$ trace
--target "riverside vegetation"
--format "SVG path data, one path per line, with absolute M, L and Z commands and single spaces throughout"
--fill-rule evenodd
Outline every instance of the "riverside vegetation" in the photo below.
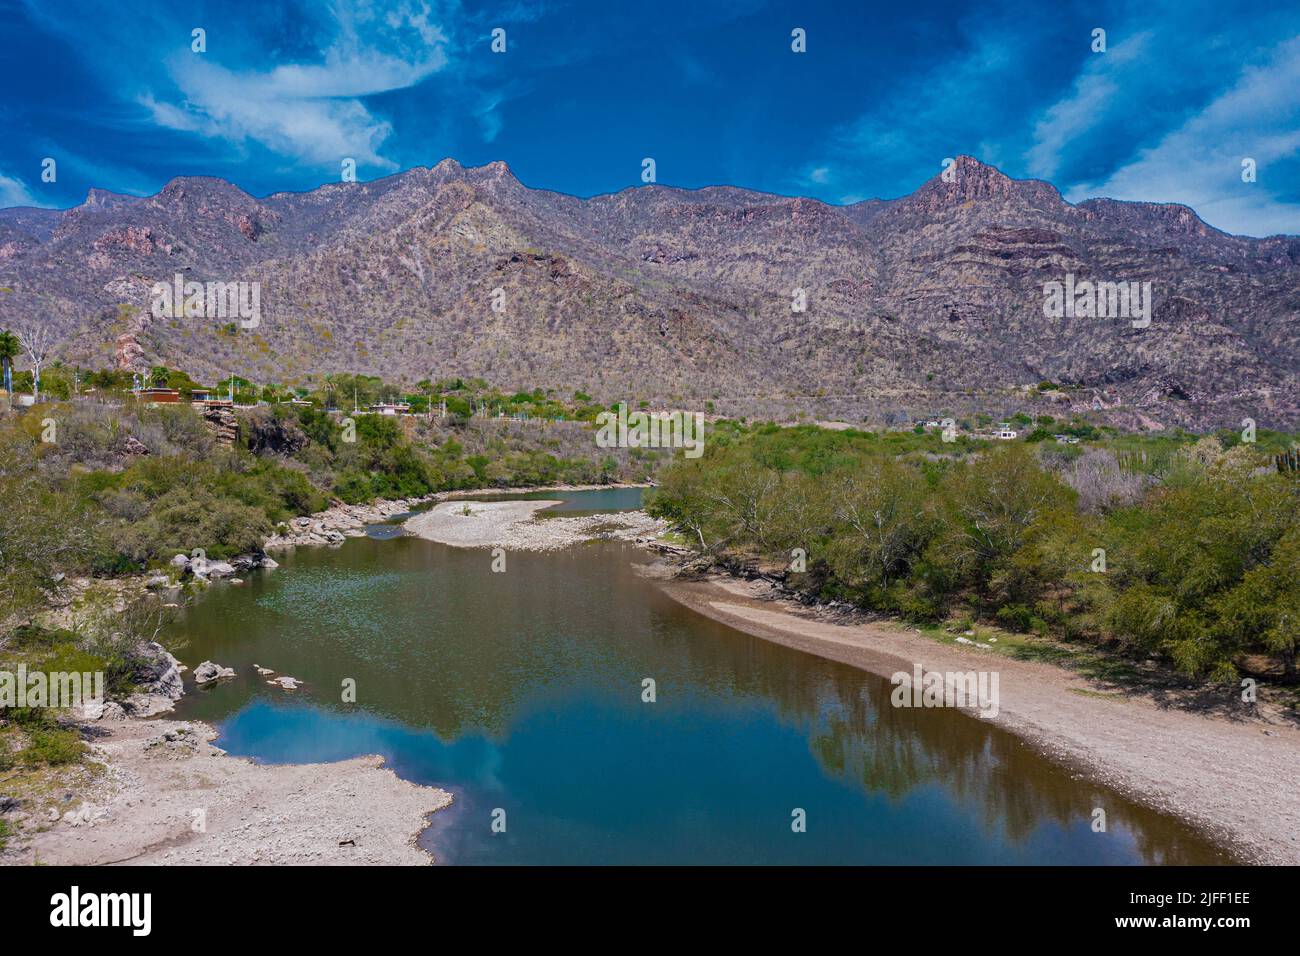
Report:
M 457 489 L 498 489 L 566 483 L 607 484 L 622 480 L 646 480 L 658 466 L 661 452 L 651 449 L 599 449 L 587 423 L 603 407 L 591 406 L 580 392 L 572 404 L 535 392 L 504 396 L 479 383 L 452 380 L 429 392 L 447 403 L 447 417 L 355 415 L 352 434 L 341 417 L 311 405 L 274 404 L 238 410 L 239 439 L 232 448 L 219 442 L 200 414 L 186 405 L 146 405 L 127 398 L 117 402 L 57 402 L 14 413 L 0 422 L 0 498 L 8 504 L 0 532 L 0 620 L 11 621 L 41 604 L 56 575 L 115 576 L 159 567 L 175 553 L 202 547 L 213 559 L 257 551 L 282 521 L 324 509 L 333 500 L 360 505 L 381 498 L 411 498 Z M 396 393 L 377 379 L 342 377 L 331 385 L 349 398 L 364 386 L 363 404 Z M 531 410 L 529 421 L 471 417 L 478 406 Z M 153 379 L 179 386 L 187 379 L 163 369 Z
M 807 552 L 806 570 L 781 574 L 801 591 L 918 621 L 984 622 L 1119 651 L 1119 656 L 1156 656 L 1190 677 L 1222 682 L 1246 674 L 1296 679 L 1300 565 L 1299 484 L 1292 437 L 1263 430 L 1249 446 L 1236 433 L 1132 435 L 1079 422 L 1040 420 L 1024 441 L 1005 443 L 964 436 L 951 443 L 926 430 L 881 433 L 721 421 L 710 424 L 703 458 L 693 460 L 652 449 L 598 449 L 590 421 L 604 408 L 579 391 L 568 401 L 541 390 L 501 393 L 474 379 L 418 383 L 416 395 L 371 377 L 332 376 L 306 395 L 315 405 L 272 404 L 238 409 L 239 439 L 228 447 L 190 406 L 136 403 L 122 373 L 93 373 L 76 382 L 58 366 L 42 376 L 47 403 L 0 416 L 0 666 L 105 672 L 111 699 L 129 696 L 146 665 L 138 650 L 162 631 L 162 601 L 141 601 L 144 571 L 165 569 L 171 556 L 200 547 L 215 559 L 258 551 L 282 523 L 339 501 L 354 504 L 454 490 L 658 480 L 647 508 L 711 560 L 788 564 L 794 548 Z M 26 776 L 32 787 L 92 770 L 79 734 L 45 710 L 0 711 L 0 777 Z M 345 441 L 342 419 L 318 406 L 402 399 L 435 414 L 416 417 L 355 416 L 355 441 Z M 241 401 L 305 395 L 237 380 L 227 383 Z M 196 385 L 183 373 L 157 367 L 149 378 L 187 393 Z M 51 614 L 51 600 L 70 591 L 77 613 Z M 56 400 L 78 386 L 95 388 L 95 399 Z M 1049 431 L 1079 436 L 1083 445 L 1057 445 Z M 531 420 L 475 417 L 479 408 Z
M 109 698 L 129 696 L 146 661 L 138 653 L 161 629 L 162 601 L 143 601 L 142 572 L 170 571 L 169 558 L 201 547 L 214 560 L 257 552 L 284 521 L 325 509 L 333 500 L 357 505 L 383 498 L 415 498 L 446 490 L 643 481 L 659 467 L 659 451 L 596 448 L 588 422 L 601 410 L 582 393 L 567 401 L 541 391 L 502 394 L 480 381 L 421 382 L 412 396 L 374 377 L 336 376 L 324 381 L 312 405 L 270 404 L 236 410 L 240 434 L 234 446 L 225 445 L 190 405 L 148 405 L 131 397 L 131 376 L 118 372 L 81 373 L 57 366 L 42 374 L 43 405 L 0 413 L 0 668 L 106 672 Z M 40 775 L 78 763 L 86 750 L 75 728 L 63 727 L 48 709 L 0 708 L 0 773 L 13 793 L 15 774 Z M 446 417 L 354 416 L 355 440 L 345 440 L 343 417 L 320 409 L 337 397 L 339 404 L 408 400 L 415 408 L 446 407 Z M 255 386 L 236 378 L 232 383 L 239 402 L 302 396 L 300 392 Z M 196 385 L 183 373 L 159 367 L 147 382 L 177 388 L 185 399 Z M 528 420 L 473 417 L 478 407 Z M 68 401 L 77 385 L 95 397 Z
M 1238 434 L 1137 436 L 1092 430 L 1093 442 L 1062 446 L 1033 431 L 1029 441 L 942 443 L 936 435 L 721 425 L 712 430 L 702 459 L 676 459 L 662 473 L 647 510 L 668 520 L 691 546 L 717 561 L 768 565 L 798 590 L 921 622 L 959 621 L 964 629 L 981 620 L 1003 627 L 1106 648 L 1126 657 L 1158 658 L 1185 677 L 1216 682 L 1269 674 L 1294 683 L 1300 640 L 1300 491 L 1292 437 L 1264 431 L 1249 445 Z M 803 572 L 790 570 L 795 548 L 806 554 Z

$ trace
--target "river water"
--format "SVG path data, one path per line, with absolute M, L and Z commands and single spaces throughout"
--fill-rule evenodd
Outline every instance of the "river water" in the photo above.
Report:
M 891 708 L 886 679 L 751 637 L 685 609 L 635 570 L 642 553 L 621 543 L 595 542 L 552 554 L 510 553 L 504 573 L 493 573 L 487 550 L 459 550 L 392 533 L 391 526 L 333 549 L 303 549 L 283 557 L 280 569 L 252 574 L 244 585 L 216 584 L 175 622 L 176 655 L 192 666 L 206 658 L 237 669 L 239 678 L 186 694 L 177 716 L 213 721 L 225 750 L 269 763 L 328 761 L 379 752 L 401 777 L 453 791 L 454 806 L 437 814 L 421 840 L 442 863 L 676 863 L 1105 864 L 1230 862 L 1225 854 L 1180 821 L 1138 806 L 1113 791 L 1081 781 L 993 725 L 950 710 Z M 637 505 L 637 491 L 561 492 L 567 514 Z M 298 692 L 269 686 L 253 670 L 254 663 L 306 681 Z M 1092 831 L 1093 808 L 1106 810 L 1106 832 Z M 355 703 L 343 701 L 345 681 L 355 681 Z M 655 702 L 643 701 L 645 679 L 654 680 Z

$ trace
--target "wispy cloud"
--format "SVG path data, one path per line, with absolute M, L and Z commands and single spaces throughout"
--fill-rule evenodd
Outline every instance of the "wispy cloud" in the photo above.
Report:
M 293 164 L 308 166 L 350 158 L 388 171 L 399 165 L 385 147 L 395 128 L 374 102 L 393 92 L 413 89 L 448 66 L 458 0 L 406 0 L 392 4 L 347 0 L 297 7 L 255 6 L 185 12 L 159 0 L 124 0 L 118 16 L 107 21 L 79 0 L 67 0 L 66 6 L 28 5 L 31 18 L 84 54 L 87 67 L 102 75 L 106 87 L 136 108 L 140 126 L 189 134 L 235 160 L 245 157 L 250 146 L 261 147 Z M 206 29 L 206 51 L 192 51 L 189 34 L 197 22 Z M 96 43 L 86 43 L 82 27 L 88 19 L 98 23 Z M 129 72 L 121 71 L 124 57 L 133 65 Z
M 1300 37 L 1278 45 L 1262 65 L 1245 67 L 1233 85 L 1151 147 L 1098 182 L 1076 184 L 1067 194 L 1072 201 L 1102 195 L 1120 199 L 1180 202 L 1188 205 L 1217 227 L 1231 232 L 1300 234 L 1300 202 L 1294 201 L 1295 189 L 1275 165 L 1300 153 Z M 1258 168 L 1256 182 L 1243 182 L 1241 162 L 1247 158 L 1255 160 Z
M 276 152 L 307 162 L 337 161 L 346 156 L 390 170 L 397 165 L 379 152 L 393 127 L 366 107 L 363 98 L 414 86 L 447 65 L 447 39 L 441 27 L 432 22 L 428 4 L 408 4 L 381 13 L 363 5 L 331 8 L 336 18 L 336 35 L 316 61 L 281 64 L 269 70 L 225 67 L 204 53 L 179 52 L 166 59 L 168 74 L 176 90 L 174 96 L 147 90 L 138 97 L 157 123 L 165 127 L 238 142 L 252 140 Z
M 1125 89 L 1132 91 L 1131 83 L 1144 67 L 1141 57 L 1149 48 L 1151 36 L 1148 32 L 1123 38 L 1104 52 L 1091 55 L 1074 81 L 1070 93 L 1049 106 L 1033 128 L 1033 144 L 1026 155 L 1028 170 L 1032 176 L 1050 179 L 1059 172 L 1065 150 L 1076 147 L 1123 102 Z
M 47 207 L 53 204 L 41 200 L 24 182 L 17 178 L 0 172 L 0 207 L 21 206 Z
M 1186 203 L 1217 228 L 1244 234 L 1300 233 L 1300 189 L 1294 182 L 1300 158 L 1300 11 L 1270 8 L 1251 18 L 1226 16 L 1220 4 L 1196 1 L 1156 2 L 1139 7 L 1119 3 L 1086 18 L 1037 19 L 1026 9 L 1023 16 L 987 16 L 957 22 L 950 37 L 898 84 L 873 91 L 871 107 L 824 141 L 821 148 L 795 167 L 790 180 L 825 194 L 900 195 L 938 172 L 941 157 L 966 151 L 1014 176 L 1048 179 L 1072 202 L 1095 196 Z M 1090 44 L 1092 22 L 1105 23 L 1108 49 L 1093 53 Z M 1241 160 L 1248 157 L 1258 161 L 1258 182 L 1242 183 Z M 825 165 L 837 173 L 824 184 L 809 172 Z M 879 187 L 892 180 L 898 185 L 887 193 Z
M 852 195 L 881 195 L 881 180 L 892 180 L 900 184 L 885 195 L 905 193 L 940 171 L 942 159 L 962 152 L 979 153 L 990 130 L 1006 126 L 1005 118 L 1016 110 L 1013 96 L 1038 36 L 1037 27 L 1023 19 L 980 16 L 955 25 L 953 36 L 945 40 L 952 52 L 918 65 L 915 71 L 873 91 L 871 108 L 835 131 L 820 154 L 813 156 L 793 180 L 820 184 L 811 171 L 829 167 L 838 173 L 825 181 Z

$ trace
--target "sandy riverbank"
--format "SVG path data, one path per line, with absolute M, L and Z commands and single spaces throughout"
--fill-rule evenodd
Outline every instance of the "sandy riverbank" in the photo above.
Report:
M 650 483 L 613 482 L 605 484 L 565 484 L 532 486 L 475 488 L 435 493 L 433 500 L 457 500 L 472 497 L 481 497 L 501 495 L 514 495 L 534 493 L 589 491 L 598 491 L 639 488 L 650 489 L 656 487 Z
M 463 548 L 500 547 L 508 551 L 548 551 L 562 549 L 593 538 L 632 541 L 651 538 L 664 530 L 664 523 L 639 511 L 635 512 L 574 517 L 536 518 L 536 512 L 560 503 L 554 500 L 497 501 L 491 502 L 467 500 L 441 503 L 407 520 L 403 525 L 409 533 L 449 546 Z
M 645 488 L 653 486 L 641 484 L 614 483 L 603 485 L 564 485 L 531 487 L 469 489 L 437 493 L 421 497 L 398 499 L 378 499 L 371 503 L 352 505 L 338 503 L 323 511 L 291 519 L 263 543 L 263 550 L 270 551 L 302 546 L 340 545 L 348 538 L 365 536 L 367 526 L 388 521 L 430 503 L 496 495 L 547 492 L 591 491 L 630 488 Z M 540 507 L 546 507 L 559 502 L 541 502 Z M 564 546 L 582 538 L 567 541 Z
M 1279 716 L 1233 716 L 1192 711 L 1184 701 L 1163 700 L 1151 695 L 1117 693 L 1117 689 L 1053 665 L 1019 661 L 972 647 L 944 645 L 900 626 L 886 623 L 837 623 L 825 614 L 776 597 L 769 585 L 718 575 L 698 581 L 665 580 L 661 586 L 680 603 L 743 632 L 887 677 L 918 662 L 927 671 L 997 670 L 1000 675 L 1000 713 L 991 721 L 1023 737 L 1047 756 L 1146 805 L 1169 812 L 1197 826 L 1243 861 L 1295 865 L 1300 861 L 1300 729 Z
M 101 721 L 86 725 L 96 757 L 106 767 L 67 804 L 50 803 L 68 819 L 44 820 L 40 806 L 24 826 L 25 845 L 4 858 L 10 864 L 101 865 L 114 863 L 183 865 L 195 864 L 428 865 L 433 859 L 415 843 L 432 813 L 452 803 L 448 792 L 400 780 L 376 755 L 325 764 L 263 765 L 228 755 L 210 744 L 217 731 L 202 722 L 128 719 Z

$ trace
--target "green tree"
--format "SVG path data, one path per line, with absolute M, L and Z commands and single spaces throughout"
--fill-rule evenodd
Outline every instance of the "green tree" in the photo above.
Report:
M 940 489 L 946 526 L 939 545 L 944 560 L 951 561 L 968 584 L 984 593 L 1011 556 L 1024 544 L 1034 523 L 1054 512 L 1073 510 L 1074 492 L 1040 467 L 1024 445 L 1001 445 L 973 463 L 961 465 L 950 472 Z
M 0 383 L 11 382 L 13 360 L 21 351 L 21 344 L 15 334 L 8 330 L 2 330 L 0 334 Z M 12 393 L 9 397 L 10 406 L 12 409 Z
M 884 590 L 896 579 L 907 575 L 933 532 L 933 521 L 926 499 L 926 488 L 912 467 L 890 459 L 876 458 L 867 461 L 838 480 L 830 492 L 835 524 L 829 547 L 831 566 L 844 581 L 861 581 Z

